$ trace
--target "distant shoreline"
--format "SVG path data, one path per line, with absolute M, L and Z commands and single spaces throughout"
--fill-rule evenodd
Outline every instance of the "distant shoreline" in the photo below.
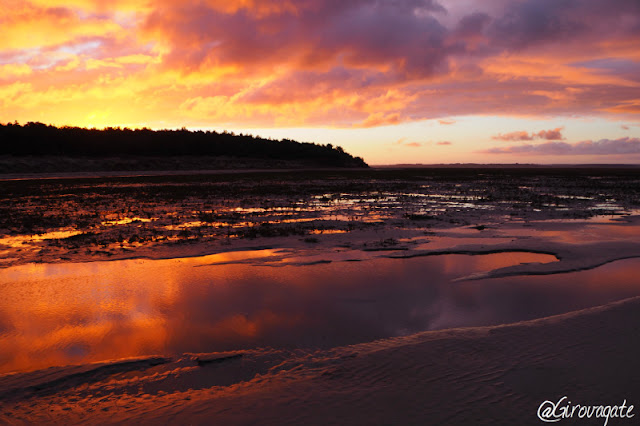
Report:
M 98 157 L 55 155 L 21 156 L 7 155 L 0 155 L 0 179 L 6 179 L 10 176 L 22 177 L 27 176 L 81 176 L 86 175 L 113 176 L 210 173 L 230 173 L 251 170 L 298 170 L 368 168 L 358 166 L 354 164 L 327 164 L 322 161 L 316 161 L 312 158 L 288 160 L 284 159 L 270 159 L 224 156 L 199 156 L 191 155 L 169 156 L 120 156 Z
M 301 162 L 281 161 L 266 162 L 261 160 L 217 157 L 213 158 L 175 157 L 168 158 L 146 157 L 118 157 L 99 159 L 51 156 L 27 157 L 0 156 L 0 181 L 8 181 L 52 179 L 142 178 L 147 177 L 250 174 L 277 173 L 357 172 L 364 173 L 389 172 L 417 170 L 441 170 L 470 172 L 474 170 L 518 170 L 530 172 L 556 170 L 576 171 L 597 170 L 616 170 L 633 171 L 640 170 L 640 165 L 624 164 L 555 164 L 551 165 L 535 164 L 475 164 L 373 165 L 367 168 L 355 167 L 333 167 Z
M 451 163 L 449 164 L 394 164 L 388 165 L 370 164 L 370 167 L 374 169 L 390 169 L 429 168 L 516 168 L 596 168 L 640 168 L 640 164 L 554 164 L 523 164 L 517 163 L 493 164 L 471 163 Z
M 11 173 L 0 173 L 0 181 L 38 180 L 57 179 L 83 179 L 116 178 L 156 177 L 169 176 L 221 175 L 267 173 L 319 172 L 326 171 L 360 171 L 368 169 L 356 168 L 322 168 L 259 168 L 253 169 L 249 168 L 227 169 L 207 169 L 185 170 L 139 170 L 123 171 L 73 172 Z

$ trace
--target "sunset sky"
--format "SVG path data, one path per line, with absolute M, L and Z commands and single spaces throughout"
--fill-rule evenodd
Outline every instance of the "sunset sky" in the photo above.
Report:
M 0 0 L 0 123 L 36 121 L 59 125 L 213 129 L 339 145 L 372 164 L 477 162 L 488 163 L 640 163 L 640 1 L 634 0 L 165 0 Z

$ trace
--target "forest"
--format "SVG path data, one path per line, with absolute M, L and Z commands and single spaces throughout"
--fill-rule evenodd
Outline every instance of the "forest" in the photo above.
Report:
M 23 125 L 16 123 L 0 124 L 0 156 L 29 157 L 53 156 L 58 157 L 83 157 L 93 159 L 119 157 L 222 157 L 227 158 L 290 161 L 318 167 L 368 167 L 362 158 L 353 156 L 345 152 L 341 147 L 328 144 L 305 143 L 287 139 L 275 140 L 230 132 L 202 131 L 191 131 L 184 128 L 177 130 L 152 130 L 147 128 L 137 129 L 110 127 L 103 129 L 72 127 L 68 126 L 58 127 L 37 122 L 29 122 Z

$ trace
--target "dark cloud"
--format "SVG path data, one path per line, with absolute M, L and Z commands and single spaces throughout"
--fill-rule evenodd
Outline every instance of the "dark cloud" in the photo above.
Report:
M 638 17 L 640 10 L 640 2 L 632 0 L 525 0 L 510 2 L 502 16 L 496 18 L 487 31 L 496 45 L 500 45 L 515 49 L 520 49 L 543 43 L 552 43 L 556 44 L 577 40 L 584 42 L 588 40 L 600 40 L 603 34 L 614 35 L 630 35 L 637 31 Z
M 530 75 L 509 77 L 509 68 L 504 70 L 505 77 L 484 71 L 492 56 L 500 57 L 546 41 L 565 50 L 564 41 L 608 37 L 606 32 L 593 30 L 595 21 L 617 19 L 636 8 L 635 3 L 624 0 L 613 0 L 617 9 L 604 0 L 523 0 L 508 3 L 506 8 L 497 0 L 476 5 L 477 10 L 456 10 L 457 16 L 452 16 L 446 8 L 455 4 L 430 0 L 356 0 L 244 1 L 239 5 L 216 0 L 204 2 L 175 2 L 163 0 L 147 18 L 144 27 L 147 36 L 163 41 L 170 51 L 163 57 L 164 67 L 187 73 L 229 69 L 229 77 L 237 80 L 269 77 L 264 84 L 247 84 L 235 100 L 254 105 L 269 105 L 311 100 L 333 101 L 341 95 L 360 98 L 351 104 L 358 110 L 350 115 L 361 126 L 391 124 L 395 122 L 462 114 L 513 112 L 521 105 L 527 114 L 586 111 L 629 112 L 631 100 L 639 98 L 640 88 L 576 82 L 569 86 L 563 81 Z M 385 111 L 362 122 L 362 106 L 372 98 L 382 96 L 390 90 L 399 90 L 407 100 L 402 110 Z M 627 60 L 590 64 L 596 73 L 632 78 L 634 69 Z M 543 135 L 518 140 L 561 140 L 559 136 Z M 430 90 L 446 102 L 433 102 L 431 94 L 422 96 Z M 640 22 L 638 16 L 631 14 L 624 21 Z
M 514 48 L 520 48 L 540 42 L 554 40 L 565 40 L 585 32 L 588 28 L 586 24 L 573 14 L 564 14 L 567 1 L 547 0 L 518 2 L 510 5 L 505 15 L 495 20 L 490 32 L 494 40 Z
M 151 13 L 145 24 L 146 31 L 169 42 L 171 51 L 167 59 L 170 65 L 185 65 L 191 68 L 227 64 L 241 65 L 241 72 L 250 72 L 253 67 L 275 67 L 284 65 L 302 67 L 335 66 L 341 63 L 349 68 L 382 67 L 399 75 L 422 77 L 445 71 L 448 48 L 444 42 L 447 31 L 431 13 L 446 12 L 437 2 L 423 0 L 401 1 L 396 0 L 314 1 L 306 0 L 295 4 L 295 10 L 274 8 L 275 12 L 258 16 L 243 8 L 229 13 L 200 3 L 168 5 Z
M 456 36 L 463 38 L 470 38 L 482 36 L 486 27 L 493 20 L 487 13 L 481 12 L 475 12 L 475 13 L 462 17 L 457 25 L 455 32 Z

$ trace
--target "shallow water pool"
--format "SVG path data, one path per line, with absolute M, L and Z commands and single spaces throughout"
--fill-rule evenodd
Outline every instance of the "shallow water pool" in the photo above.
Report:
M 260 347 L 295 348 L 327 348 L 435 329 L 508 323 L 566 312 L 640 294 L 640 281 L 636 279 L 640 259 L 619 261 L 588 271 L 547 276 L 530 276 L 455 282 L 456 278 L 478 272 L 525 262 L 548 262 L 557 260 L 553 256 L 533 253 L 501 253 L 485 255 L 446 255 L 407 259 L 377 258 L 354 262 L 337 262 L 300 266 L 276 266 L 260 261 L 274 256 L 274 250 L 248 251 L 191 258 L 152 260 L 143 259 L 84 263 L 30 264 L 0 270 L 0 372 L 24 371 L 55 366 L 153 354 L 174 355 L 190 352 L 209 352 Z

